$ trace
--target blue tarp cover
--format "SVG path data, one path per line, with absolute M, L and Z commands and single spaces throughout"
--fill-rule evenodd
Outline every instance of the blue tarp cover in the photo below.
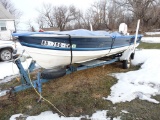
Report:
M 68 35 L 68 34 L 72 36 L 72 35 L 75 36 L 122 36 L 120 33 L 116 32 L 112 32 L 112 33 L 104 31 L 91 31 L 84 29 L 76 29 L 78 30 L 63 31 L 52 31 L 48 32 L 50 31 L 46 32 L 20 32 L 14 33 L 11 35 L 16 36 L 28 36 L 36 34 L 53 34 L 64 35 Z

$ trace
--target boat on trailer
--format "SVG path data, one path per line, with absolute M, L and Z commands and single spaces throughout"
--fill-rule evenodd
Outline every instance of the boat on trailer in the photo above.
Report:
M 50 69 L 58 67 L 64 67 L 73 63 L 81 63 L 99 58 L 107 56 L 111 56 L 123 53 L 125 51 L 131 46 L 134 46 L 135 35 L 123 35 L 117 32 L 111 33 L 103 31 L 92 31 L 81 29 L 77 30 L 68 31 L 56 32 L 38 32 L 18 33 L 14 33 L 13 36 L 17 36 L 19 41 L 24 48 L 33 59 L 34 60 L 42 67 L 46 69 Z M 142 35 L 138 35 L 136 41 L 136 45 L 137 47 L 142 37 Z
M 97 31 L 93 32 L 85 30 L 81 30 L 62 32 L 44 32 L 42 33 L 38 32 L 21 34 L 16 33 L 12 35 L 17 36 L 20 42 L 26 49 L 29 53 L 33 59 L 30 64 L 27 71 L 26 71 L 21 63 L 21 59 L 22 55 L 16 54 L 16 52 L 13 52 L 13 61 L 17 66 L 19 70 L 21 76 L 21 80 L 22 84 L 16 87 L 12 87 L 7 90 L 0 91 L 0 97 L 7 95 L 9 92 L 9 98 L 13 97 L 14 93 L 33 87 L 36 89 L 39 96 L 39 102 L 42 98 L 41 94 L 42 92 L 42 84 L 49 81 L 77 71 L 83 70 L 100 66 L 110 64 L 117 61 L 123 61 L 123 68 L 128 68 L 130 63 L 129 60 L 134 58 L 135 49 L 139 43 L 143 35 L 138 35 L 138 32 L 140 20 L 138 20 L 137 27 L 135 35 L 129 35 L 125 36 L 118 33 L 109 34 L 103 31 Z M 38 72 L 36 80 L 31 81 L 29 73 L 33 71 L 36 63 L 35 59 L 42 67 L 47 68 L 42 71 Z M 82 63 L 79 65 L 69 65 L 78 62 Z M 60 67 L 65 66 L 64 69 Z M 111 58 L 110 60 L 107 58 Z

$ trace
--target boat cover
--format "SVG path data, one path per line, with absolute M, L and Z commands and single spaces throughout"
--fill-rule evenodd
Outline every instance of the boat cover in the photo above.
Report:
M 123 36 L 123 35 L 117 32 L 113 32 L 99 31 L 91 31 L 84 29 L 76 29 L 78 30 L 63 31 L 54 31 L 40 32 L 20 32 L 14 33 L 11 35 L 16 36 L 28 36 L 38 34 L 51 34 L 60 35 L 64 35 L 79 36 L 108 36 L 112 37 L 117 36 Z

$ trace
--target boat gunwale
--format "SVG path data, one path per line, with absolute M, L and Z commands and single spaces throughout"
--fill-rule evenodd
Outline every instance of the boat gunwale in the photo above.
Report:
M 105 50 L 114 49 L 127 46 L 133 45 L 133 43 L 129 44 L 128 44 L 116 46 L 112 46 L 112 48 L 110 47 L 96 48 L 72 48 L 72 51 L 98 51 Z M 70 48 L 63 48 L 59 47 L 47 46 L 38 45 L 34 44 L 30 44 L 23 42 L 21 42 L 21 45 L 24 46 L 34 48 L 47 49 L 54 50 L 69 51 L 70 51 Z

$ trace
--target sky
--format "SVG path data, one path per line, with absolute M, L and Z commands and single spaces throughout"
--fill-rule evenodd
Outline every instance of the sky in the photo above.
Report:
M 94 1 L 98 1 L 96 0 L 84 0 L 86 1 L 80 0 L 12 0 L 12 1 L 17 9 L 21 11 L 22 11 L 23 14 L 21 18 L 21 22 L 18 27 L 18 29 L 26 29 L 26 22 L 29 20 L 34 20 L 37 16 L 38 14 L 37 9 L 40 9 L 42 7 L 43 3 L 47 4 L 50 3 L 48 4 L 53 4 L 55 6 L 64 5 L 68 6 L 70 5 L 74 5 L 80 9 L 83 10 L 85 10 L 90 7 L 90 5 L 94 3 Z M 35 23 L 34 26 L 35 27 L 37 28 L 37 26 Z

